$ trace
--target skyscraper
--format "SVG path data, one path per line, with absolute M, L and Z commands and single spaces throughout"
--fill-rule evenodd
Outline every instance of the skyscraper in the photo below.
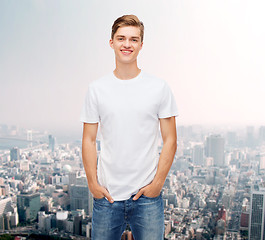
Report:
M 259 139 L 260 143 L 265 142 L 265 126 L 261 126 L 259 129 Z
M 246 146 L 251 148 L 252 147 L 256 146 L 255 145 L 255 131 L 254 126 L 247 126 L 246 131 Z
M 70 204 L 71 210 L 84 209 L 87 215 L 88 214 L 91 212 L 91 210 L 89 204 L 89 190 L 88 186 L 82 185 L 70 185 Z
M 199 165 L 202 166 L 204 165 L 203 152 L 203 146 L 201 145 L 196 145 L 193 147 L 192 160 L 195 165 Z
M 11 197 L 7 197 L 7 198 L 0 199 L 0 216 L 8 212 L 13 210 L 11 209 L 13 209 L 11 205 L 12 205 L 12 201 Z
M 236 146 L 237 142 L 237 137 L 236 132 L 229 131 L 228 133 L 227 131 L 227 137 L 226 135 L 227 140 L 227 144 L 230 146 L 234 146 L 232 147 Z
M 56 138 L 51 135 L 49 135 L 49 149 L 53 150 L 51 151 L 54 152 L 55 146 L 55 142 L 56 140 L 54 139 Z
M 255 186 L 251 193 L 251 206 L 250 210 L 249 229 L 249 240 L 261 240 L 265 239 L 264 229 L 265 225 L 264 219 L 265 213 L 264 215 L 265 207 L 265 188 L 261 188 L 257 186 Z
M 12 147 L 14 148 L 10 149 L 10 160 L 12 161 L 20 159 L 19 158 L 20 152 L 19 154 L 19 149 L 16 147 Z
M 264 171 L 265 169 L 265 153 L 264 152 L 262 153 L 258 153 L 260 154 L 256 155 L 256 158 L 259 164 L 259 172 Z
M 17 202 L 19 218 L 20 222 L 27 221 L 32 221 L 36 220 L 38 215 L 38 211 L 40 210 L 40 194 L 38 193 L 21 193 L 21 194 L 17 196 Z
M 213 162 L 215 166 L 223 166 L 225 165 L 224 150 L 224 138 L 219 135 L 210 135 L 206 140 L 206 144 L 205 151 L 206 157 L 211 157 L 213 158 Z

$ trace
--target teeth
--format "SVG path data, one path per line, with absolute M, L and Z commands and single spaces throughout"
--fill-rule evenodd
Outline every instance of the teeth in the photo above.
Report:
M 122 52 L 128 53 L 132 52 L 130 51 L 124 51 Z

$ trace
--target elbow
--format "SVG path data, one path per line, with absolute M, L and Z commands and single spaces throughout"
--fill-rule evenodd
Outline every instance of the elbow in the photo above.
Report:
M 91 146 L 96 145 L 96 139 L 93 138 L 83 137 L 82 141 L 82 145 L 84 146 L 89 145 L 93 145 Z
M 176 151 L 177 149 L 177 140 L 175 139 L 168 139 L 164 142 L 164 146 L 165 145 L 171 146 L 169 147 L 173 149 L 172 150 Z
M 87 154 L 87 152 L 92 151 L 90 150 L 96 148 L 96 140 L 87 139 L 83 139 L 82 144 L 82 155 L 85 154 Z

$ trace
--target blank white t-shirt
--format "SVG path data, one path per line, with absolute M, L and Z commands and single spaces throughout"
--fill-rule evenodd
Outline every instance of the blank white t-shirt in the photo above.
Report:
M 116 77 L 113 72 L 89 83 L 88 88 L 80 118 L 81 122 L 90 123 L 100 123 L 101 143 L 101 149 L 98 160 L 97 167 L 97 175 L 99 184 L 107 188 L 114 201 L 124 200 L 128 199 L 140 189 L 150 183 L 155 176 L 159 159 L 158 147 L 159 125 L 159 118 L 165 118 L 173 116 L 178 116 L 178 110 L 174 96 L 167 82 L 159 78 L 152 76 L 141 70 L 137 77 L 127 80 L 122 80 Z

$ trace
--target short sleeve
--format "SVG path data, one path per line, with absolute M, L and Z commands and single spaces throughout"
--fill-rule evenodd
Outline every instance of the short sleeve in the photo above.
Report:
M 161 92 L 161 99 L 158 111 L 158 118 L 166 118 L 174 116 L 178 116 L 178 110 L 174 95 L 173 94 L 168 84 L 165 82 L 164 86 Z
M 93 86 L 89 86 L 86 94 L 84 104 L 83 102 L 83 107 L 81 111 L 80 120 L 81 122 L 90 123 L 95 123 L 99 122 L 99 116 L 97 100 L 96 95 L 92 87 Z

